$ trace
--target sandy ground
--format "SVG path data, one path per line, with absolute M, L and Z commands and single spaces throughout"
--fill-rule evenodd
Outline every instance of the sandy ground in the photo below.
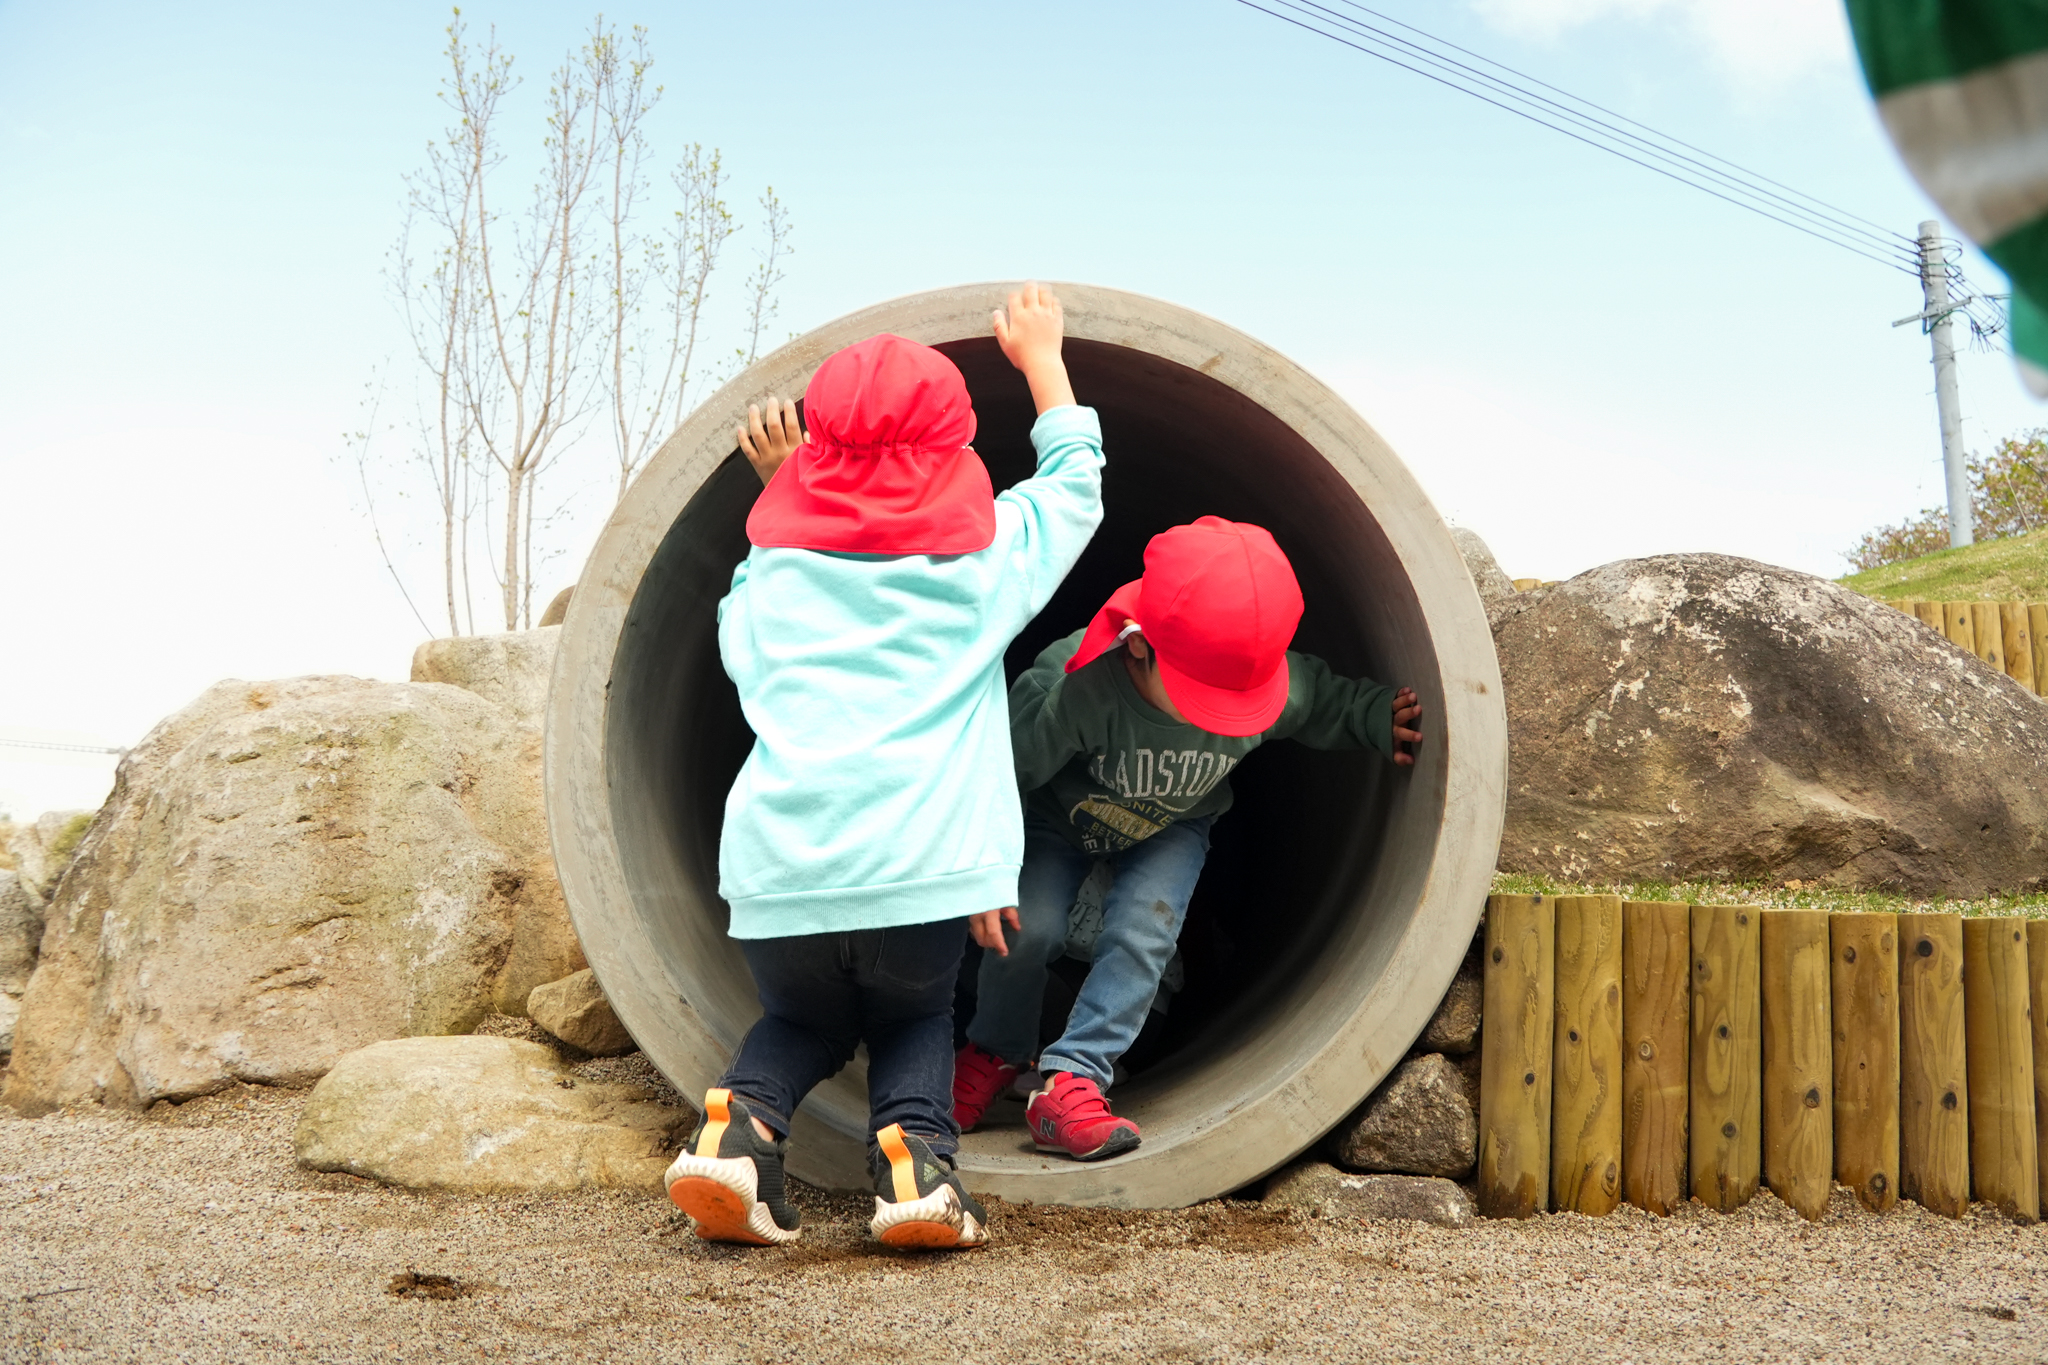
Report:
M 25 1120 L 0 1112 L 0 1358 L 8 1361 L 517 1360 L 550 1361 L 1462 1361 L 2048 1361 L 2048 1230 L 2016 1227 L 1983 1210 L 1956 1224 L 1910 1208 L 1881 1219 L 1860 1212 L 1844 1190 L 1822 1224 L 1805 1225 L 1768 1194 L 1737 1215 L 1555 1217 L 1455 1231 L 1408 1224 L 1307 1220 L 1236 1202 L 1168 1214 L 996 1207 L 991 1248 L 947 1256 L 892 1254 L 865 1243 L 861 1201 L 806 1192 L 806 1237 L 792 1248 L 760 1251 L 701 1245 L 659 1196 L 611 1192 L 564 1197 L 429 1197 L 293 1167 L 289 1141 L 304 1093 L 242 1089 L 138 1118 L 91 1113 Z

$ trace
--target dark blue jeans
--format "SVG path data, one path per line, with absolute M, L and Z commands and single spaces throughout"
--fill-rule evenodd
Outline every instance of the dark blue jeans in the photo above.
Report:
M 841 1071 L 863 1041 L 869 1054 L 870 1152 L 874 1133 L 894 1122 L 925 1138 L 936 1153 L 949 1154 L 958 1148 L 958 1129 L 952 1117 L 952 999 L 968 932 L 963 918 L 911 926 L 741 941 L 765 1014 L 751 1029 L 719 1085 L 750 1101 L 758 1116 L 782 1138 L 788 1135 L 790 1117 L 812 1088 Z

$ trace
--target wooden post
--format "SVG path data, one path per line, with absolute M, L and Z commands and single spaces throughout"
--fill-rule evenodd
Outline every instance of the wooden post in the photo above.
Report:
M 1621 900 L 1616 894 L 1556 898 L 1554 1070 L 1552 1135 L 1551 1208 L 1597 1216 L 1609 1213 L 1620 1202 L 1623 1100 L 1621 1090 L 1621 975 L 1622 945 Z
M 1975 653 L 1973 621 L 1969 602 L 1944 602 L 1943 606 L 1944 632 L 1950 641 L 1968 652 Z
M 1970 1159 L 1974 1197 L 2000 1207 L 2007 1215 L 2027 1224 L 2039 1220 L 2040 1198 L 2035 1126 L 2032 1040 L 2029 1013 L 2027 941 L 2024 922 L 2014 917 L 1971 917 L 1962 921 L 1969 1097 Z
M 1978 657 L 2000 673 L 2005 671 L 2003 635 L 1998 604 L 1989 602 L 1974 602 L 1970 604 L 1974 648 Z
M 1489 898 L 1485 942 L 1478 1185 L 1478 1205 L 1485 1216 L 1523 1218 L 1545 1209 L 1550 1172 L 1554 959 L 1554 914 L 1552 901 L 1542 896 L 1497 895 Z
M 2042 1205 L 2048 1208 L 2048 1160 L 2042 1159 L 2048 1152 L 2048 921 L 2036 919 L 2027 922 L 2029 995 L 2034 1077 L 2037 1169 L 2040 1177 Z
M 1900 1051 L 1898 926 L 1895 914 L 1834 914 L 1830 918 L 1834 1096 L 1835 1177 L 1853 1190 L 1865 1207 L 1882 1214 L 1897 1202 L 1900 1184 Z
M 1916 614 L 1922 622 L 1938 633 L 1946 635 L 1943 604 L 1939 602 L 1921 601 L 1916 604 Z
M 1628 902 L 1623 905 L 1623 1187 L 1627 1201 L 1654 1214 L 1667 1215 L 1685 1201 L 1688 1189 L 1688 1155 L 1690 936 L 1688 907 L 1684 903 Z
M 1690 1136 L 1692 1189 L 1697 1200 L 1724 1213 L 1743 1205 L 1758 1189 L 1761 1157 L 1759 985 L 1759 912 L 1752 907 L 1695 905 L 1691 907 L 1692 996 Z
M 2004 602 L 1999 605 L 2006 673 L 2030 691 L 2037 691 L 2032 637 L 2027 603 Z
M 1918 601 L 1914 599 L 1890 599 L 1889 603 L 1906 615 L 1917 618 Z
M 1957 1218 L 1966 1214 L 1970 1188 L 1967 1067 L 1965 1045 L 1961 917 L 1956 914 L 1903 914 L 1898 915 L 1900 1059 L 1900 1197 L 1915 1200 L 1931 1212 Z
M 2037 693 L 2048 697 L 2048 604 L 2028 604 L 2029 631 L 2034 652 L 2034 674 Z
M 1819 1220 L 1834 1189 L 1833 1098 L 1829 917 L 1826 911 L 1797 909 L 1761 911 L 1760 968 L 1762 1175 L 1769 1187 L 1789 1206 L 1809 1220 Z

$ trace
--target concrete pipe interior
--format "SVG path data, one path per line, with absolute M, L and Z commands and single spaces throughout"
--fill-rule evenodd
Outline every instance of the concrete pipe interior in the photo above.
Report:
M 1146 1132 L 1136 1153 L 1098 1166 L 1039 1157 L 1019 1123 L 968 1134 L 961 1154 L 971 1189 L 1035 1201 L 1174 1207 L 1237 1189 L 1305 1149 L 1384 1078 L 1425 1023 L 1466 949 L 1496 862 L 1507 754 L 1498 674 L 1484 613 L 1446 529 L 1396 457 L 1346 405 L 1283 357 L 1210 319 L 1152 300 L 1092 287 L 1058 286 L 1068 310 L 1067 360 L 1079 400 L 1101 412 L 1106 447 L 1105 522 L 1076 570 L 1007 657 L 1012 677 L 1048 642 L 1081 626 L 1113 587 L 1138 575 L 1145 541 L 1163 528 L 1210 512 L 1267 526 L 1294 562 L 1308 606 L 1294 647 L 1323 656 L 1339 671 L 1415 686 L 1426 707 L 1428 741 L 1416 768 L 1400 771 L 1371 754 L 1269 744 L 1233 775 L 1237 808 L 1221 822 L 1183 934 L 1187 984 L 1114 1099 Z M 669 439 L 619 509 L 578 585 L 557 665 L 548 731 L 548 799 L 558 861 L 580 937 L 608 995 L 651 1058 L 687 1096 L 702 1093 L 759 1010 L 715 884 L 723 799 L 752 740 L 716 651 L 714 610 L 747 546 L 743 522 L 760 485 L 731 445 L 733 415 L 769 393 L 798 394 L 821 358 L 861 337 L 888 330 L 940 347 L 964 371 L 980 421 L 976 443 L 999 490 L 1031 473 L 1029 392 L 986 332 L 1003 285 L 914 295 L 852 316 L 795 341 L 739 377 Z M 793 1175 L 829 1187 L 864 1187 L 865 1062 L 860 1059 L 806 1102 L 789 1156 Z

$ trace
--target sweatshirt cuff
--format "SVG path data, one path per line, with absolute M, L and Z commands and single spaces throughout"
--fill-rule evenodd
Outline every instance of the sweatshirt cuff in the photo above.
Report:
M 1394 756 L 1393 723 L 1393 706 L 1395 693 L 1393 689 L 1387 689 L 1383 697 L 1371 706 L 1367 714 L 1366 737 L 1371 746 L 1389 760 Z
M 1102 443 L 1100 420 L 1094 408 L 1076 404 L 1051 408 L 1037 417 L 1029 435 L 1041 463 L 1048 451 L 1063 440 L 1078 437 L 1099 450 Z

